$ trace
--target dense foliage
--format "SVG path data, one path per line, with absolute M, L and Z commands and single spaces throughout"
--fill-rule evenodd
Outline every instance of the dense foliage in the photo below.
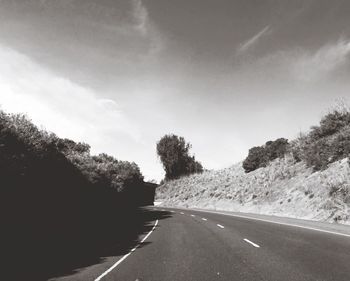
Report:
M 244 160 L 243 165 L 245 172 L 250 172 L 262 167 L 266 167 L 269 163 L 275 159 L 284 157 L 285 153 L 287 152 L 288 146 L 288 139 L 280 138 L 274 141 L 268 141 L 265 145 L 251 148 L 246 159 Z
M 96 156 L 90 156 L 90 145 L 83 143 L 77 143 L 68 139 L 62 139 L 53 134 L 39 129 L 32 123 L 22 115 L 15 115 L 7 114 L 1 111 L 0 114 L 0 150 L 1 148 L 0 160 L 1 170 L 4 176 L 12 174 L 22 177 L 28 177 L 35 168 L 36 165 L 40 164 L 40 160 L 45 161 L 65 161 L 79 171 L 88 182 L 94 185 L 114 189 L 118 191 L 123 191 L 132 186 L 142 183 L 143 177 L 137 165 L 126 161 L 120 161 L 104 153 Z M 65 170 L 55 171 L 58 173 Z
M 203 168 L 200 162 L 196 161 L 195 156 L 190 156 L 189 151 L 191 148 L 191 144 L 186 142 L 184 138 L 176 135 L 164 135 L 161 139 L 157 144 L 157 153 L 163 165 L 165 172 L 165 179 L 168 180 L 179 178 L 180 176 L 187 175 L 195 173 L 199 173 L 203 171 Z
M 115 242 L 123 227 L 122 222 L 134 212 L 136 206 L 142 204 L 144 187 L 143 177 L 137 165 L 126 161 L 120 161 L 111 156 L 104 154 L 94 156 L 90 155 L 90 146 L 84 143 L 77 143 L 68 139 L 62 139 L 53 134 L 39 129 L 30 121 L 22 115 L 7 114 L 0 110 L 0 202 L 2 218 L 2 241 L 7 242 L 0 247 L 9 264 L 16 264 L 17 256 L 29 255 L 26 259 L 27 269 L 24 265 L 19 273 L 28 274 L 36 270 L 41 274 L 51 266 L 71 263 L 77 253 L 81 255 L 82 251 L 93 252 L 104 243 L 111 240 Z M 34 252 L 36 258 L 41 260 L 32 259 Z M 42 280 L 36 275 L 35 280 Z M 41 270 L 35 267 L 41 265 Z M 29 264 L 28 259 L 34 261 Z
M 341 159 L 348 157 L 350 154 L 350 111 L 345 107 L 340 108 L 336 108 L 322 118 L 319 126 L 312 127 L 309 133 L 300 135 L 296 140 L 292 142 L 292 153 L 297 161 L 304 161 L 309 167 L 313 167 L 316 170 L 321 170 L 327 168 L 329 164 Z

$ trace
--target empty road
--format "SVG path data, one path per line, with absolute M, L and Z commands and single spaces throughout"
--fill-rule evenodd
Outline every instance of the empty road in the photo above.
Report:
M 345 234 L 341 235 L 283 224 L 207 212 L 158 207 L 150 207 L 149 212 L 163 212 L 168 214 L 167 218 L 153 221 L 153 228 L 139 239 L 144 241 L 135 247 L 125 256 L 107 258 L 103 263 L 84 269 L 74 275 L 52 280 L 82 280 L 159 281 L 185 281 L 242 280 L 297 281 L 317 280 L 350 281 L 350 235 Z

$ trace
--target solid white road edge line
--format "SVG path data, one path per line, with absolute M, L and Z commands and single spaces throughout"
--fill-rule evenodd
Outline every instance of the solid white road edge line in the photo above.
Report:
M 154 230 L 156 227 L 158 223 L 158 221 L 157 219 L 153 227 L 149 233 L 141 240 L 141 242 L 136 245 L 129 253 L 125 255 L 114 264 L 108 269 L 95 279 L 94 281 L 99 281 L 105 276 L 109 273 L 121 263 L 133 252 L 147 239 Z
M 289 226 L 306 229 L 322 232 L 332 234 L 348 237 L 350 237 L 350 234 L 348 234 L 337 232 L 325 230 L 320 229 L 311 227 L 298 225 L 294 224 L 280 222 L 272 221 L 264 219 L 256 218 L 245 216 L 233 214 L 227 214 L 219 212 L 209 212 L 209 213 L 226 215 L 230 216 L 237 217 L 254 220 L 266 222 L 276 224 L 284 225 Z M 203 211 L 206 212 L 208 211 Z
M 322 232 L 341 236 L 350 237 L 350 234 L 348 234 L 337 232 L 319 229 L 320 228 L 315 228 L 311 227 L 298 225 L 294 224 L 280 222 L 264 219 L 256 218 L 242 215 L 238 215 L 234 214 L 224 213 L 217 211 L 206 210 L 198 209 L 185 209 L 187 210 L 191 210 L 199 212 L 207 213 L 218 214 L 235 217 L 243 218 L 253 220 L 266 222 L 276 224 L 284 225 L 289 226 L 306 229 Z M 181 211 L 181 207 L 176 209 L 180 209 Z
M 245 238 L 244 240 L 243 238 L 244 241 L 248 243 L 257 248 L 259 248 L 261 247 L 257 244 Z
M 224 226 L 220 224 L 217 224 L 218 227 L 223 228 L 224 228 Z

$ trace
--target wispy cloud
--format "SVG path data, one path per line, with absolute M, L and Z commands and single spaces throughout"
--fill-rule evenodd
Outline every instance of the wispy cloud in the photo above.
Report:
M 332 83 L 332 78 L 335 73 L 340 74 L 339 79 L 344 76 L 347 70 L 347 66 L 350 66 L 350 39 L 340 39 L 318 47 L 310 49 L 300 47 L 277 51 L 255 59 L 241 65 L 237 72 L 240 76 L 249 77 L 249 79 L 259 80 L 259 83 L 270 83 L 277 85 L 284 83 L 291 83 L 300 82 L 309 83 L 313 82 Z
M 302 53 L 296 60 L 291 62 L 292 66 L 292 70 L 295 76 L 301 80 L 310 81 L 320 79 L 331 73 L 340 67 L 344 64 L 349 61 L 350 55 L 350 40 L 341 39 L 334 43 L 325 45 L 319 49 L 314 53 Z
M 91 89 L 83 87 L 69 80 L 56 75 L 36 63 L 26 56 L 11 49 L 0 46 L 0 58 L 1 62 L 0 69 L 0 104 L 1 108 L 9 112 L 19 112 L 26 113 L 37 125 L 41 125 L 63 137 L 68 137 L 80 141 L 85 141 L 91 144 L 97 150 L 102 150 L 105 142 L 118 142 L 119 137 L 131 141 L 138 142 L 140 138 L 138 129 L 130 122 L 118 105 L 114 100 L 100 98 Z
M 141 0 L 132 0 L 132 11 L 133 19 L 135 23 L 134 27 L 136 31 L 137 31 L 144 37 L 150 39 L 151 43 L 150 54 L 155 54 L 162 50 L 164 46 L 164 39 L 155 25 L 150 19 L 148 11 L 146 7 Z
M 269 25 L 265 27 L 260 31 L 252 37 L 241 44 L 241 45 L 238 50 L 238 53 L 242 53 L 245 52 L 252 47 L 257 44 L 258 41 L 271 30 L 271 29 Z
M 141 0 L 133 0 L 132 3 L 132 8 L 133 8 L 132 12 L 134 19 L 136 23 L 135 27 L 138 30 L 144 35 L 148 34 L 149 24 L 150 26 L 148 10 L 146 8 L 143 4 Z

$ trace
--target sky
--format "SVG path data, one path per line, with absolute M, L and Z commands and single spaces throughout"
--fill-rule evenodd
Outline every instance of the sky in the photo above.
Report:
M 350 97 L 350 1 L 297 0 L 291 1 L 275 0 L 25 0 L 0 0 L 0 108 L 8 112 L 23 112 L 36 124 L 60 136 L 89 143 L 94 154 L 105 152 L 121 160 L 134 161 L 139 165 L 146 179 L 162 179 L 164 173 L 156 152 L 156 143 L 165 134 L 173 133 L 182 136 L 192 144 L 192 152 L 206 169 L 218 169 L 227 167 L 244 159 L 250 148 L 280 137 L 291 139 L 318 122 L 337 99 Z

